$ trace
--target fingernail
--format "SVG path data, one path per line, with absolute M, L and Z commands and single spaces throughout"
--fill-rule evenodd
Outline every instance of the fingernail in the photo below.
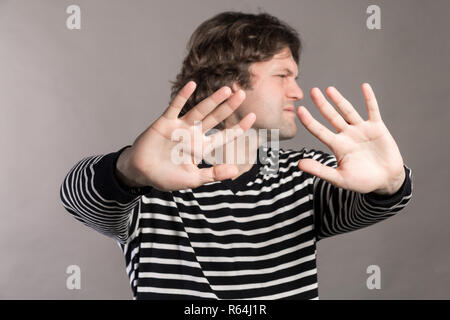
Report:
M 226 86 L 227 87 L 223 87 L 225 88 L 223 89 L 225 94 L 228 95 L 230 95 L 232 91 L 231 90 L 230 88 Z

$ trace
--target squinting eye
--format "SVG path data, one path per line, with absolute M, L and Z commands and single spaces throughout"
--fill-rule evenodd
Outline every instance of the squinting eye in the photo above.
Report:
M 286 75 L 277 75 L 282 78 L 286 78 L 288 76 Z

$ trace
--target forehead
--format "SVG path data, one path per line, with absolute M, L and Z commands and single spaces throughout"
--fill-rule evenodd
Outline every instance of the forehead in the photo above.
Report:
M 270 60 L 266 61 L 258 62 L 253 63 L 250 67 L 250 71 L 256 75 L 262 72 L 268 72 L 280 70 L 284 69 L 288 69 L 290 71 L 295 75 L 297 74 L 298 66 L 293 57 L 289 48 L 285 48 L 273 56 Z

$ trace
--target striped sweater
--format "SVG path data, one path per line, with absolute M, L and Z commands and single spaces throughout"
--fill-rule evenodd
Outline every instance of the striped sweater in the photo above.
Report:
M 252 168 L 235 179 L 209 183 L 194 189 L 165 192 L 149 187 L 131 191 L 121 184 L 115 173 L 116 160 L 125 147 L 116 152 L 83 158 L 69 171 L 61 186 L 60 195 L 63 206 L 75 218 L 84 224 L 114 239 L 123 252 L 134 299 L 319 299 L 316 260 L 316 245 L 321 239 L 365 227 L 392 216 L 407 204 L 412 194 L 411 170 L 405 165 L 406 179 L 398 192 L 390 196 L 383 196 L 372 193 L 363 194 L 342 189 L 300 170 L 297 165 L 301 158 L 311 158 L 332 167 L 338 166 L 334 156 L 317 150 L 300 150 L 263 148 L 262 154 Z M 208 167 L 208 163 L 202 162 L 199 167 Z

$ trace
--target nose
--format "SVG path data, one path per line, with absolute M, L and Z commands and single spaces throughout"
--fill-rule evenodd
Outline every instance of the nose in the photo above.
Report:
M 304 95 L 302 89 L 300 88 L 294 78 L 292 80 L 288 88 L 287 89 L 287 96 L 291 99 L 295 100 L 299 100 L 303 99 Z

